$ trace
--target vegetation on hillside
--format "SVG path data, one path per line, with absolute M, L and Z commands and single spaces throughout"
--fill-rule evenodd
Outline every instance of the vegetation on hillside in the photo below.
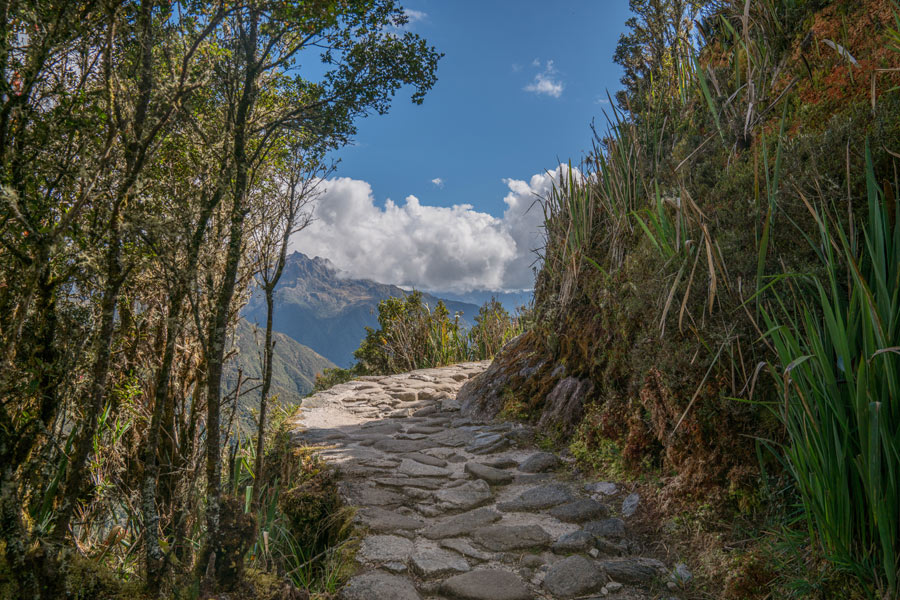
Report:
M 327 369 L 316 380 L 315 391 L 320 391 L 363 375 L 386 375 L 420 369 L 444 366 L 460 362 L 485 360 L 493 357 L 504 344 L 523 331 L 523 313 L 513 317 L 495 298 L 486 302 L 475 316 L 473 326 L 467 330 L 461 326 L 459 314 L 451 316 L 443 301 L 438 301 L 432 310 L 425 301 L 422 292 L 414 291 L 401 297 L 390 297 L 378 303 L 378 329 L 366 327 L 366 335 L 354 355 L 358 362 L 349 369 Z
M 897 175 L 900 164 L 900 8 L 890 0 L 773 0 L 747 1 L 631 0 L 633 14 L 615 57 L 625 70 L 624 86 L 594 130 L 594 149 L 577 168 L 570 166 L 544 203 L 546 242 L 536 285 L 533 328 L 496 359 L 507 374 L 535 364 L 534 376 L 513 380 L 507 392 L 518 413 L 537 420 L 560 373 L 593 382 L 575 438 L 564 438 L 584 468 L 621 472 L 656 482 L 656 506 L 677 531 L 689 534 L 676 551 L 693 555 L 707 574 L 700 590 L 714 597 L 896 597 L 900 590 L 900 530 L 898 497 L 900 409 L 900 292 Z M 700 528 L 683 528 L 685 515 L 708 514 Z M 767 545 L 756 539 L 766 528 L 781 532 Z M 709 539 L 745 539 L 738 551 Z
M 0 3 L 0 384 L 0 596 L 28 598 L 111 597 L 131 591 L 166 597 L 190 590 L 206 595 L 251 584 L 241 575 L 248 541 L 269 522 L 253 515 L 270 501 L 260 491 L 274 472 L 262 467 L 265 405 L 272 380 L 272 360 L 265 360 L 254 464 L 249 475 L 257 482 L 250 507 L 237 495 L 239 476 L 226 467 L 225 452 L 248 444 L 235 438 L 235 395 L 222 390 L 229 340 L 254 276 L 263 288 L 274 286 L 284 260 L 286 238 L 304 223 L 304 205 L 327 168 L 326 153 L 347 143 L 359 117 L 387 111 L 397 90 L 408 85 L 415 103 L 433 86 L 439 54 L 417 35 L 401 30 L 407 16 L 393 0 L 119 2 L 25 0 Z M 268 559 L 262 563 L 278 578 L 298 570 Z M 271 327 L 267 327 L 263 356 L 272 357 Z M 275 586 L 282 598 L 296 596 L 296 588 Z M 282 476 L 281 488 L 294 486 Z

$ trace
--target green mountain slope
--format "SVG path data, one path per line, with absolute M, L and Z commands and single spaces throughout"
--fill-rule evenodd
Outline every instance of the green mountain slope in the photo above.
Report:
M 310 348 L 299 343 L 283 333 L 274 332 L 275 341 L 273 363 L 273 375 L 271 395 L 277 394 L 281 401 L 297 402 L 312 390 L 316 374 L 335 366 L 333 362 L 322 356 Z M 242 405 L 251 408 L 258 406 L 260 384 L 262 375 L 261 360 L 265 333 L 265 329 L 259 329 L 242 317 L 236 328 L 232 349 L 235 353 L 227 363 L 224 384 L 226 394 L 235 391 L 239 369 L 242 374 Z

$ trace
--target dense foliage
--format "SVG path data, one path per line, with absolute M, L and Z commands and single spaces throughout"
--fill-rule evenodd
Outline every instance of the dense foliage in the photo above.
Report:
M 405 12 L 392 0 L 311 1 L 249 0 L 203 2 L 26 0 L 0 3 L 0 409 L 0 523 L 4 568 L 0 570 L 0 596 L 57 598 L 70 587 L 69 575 L 86 564 L 115 575 L 103 581 L 131 580 L 151 595 L 169 595 L 198 585 L 204 593 L 241 585 L 244 537 L 258 526 L 224 481 L 223 449 L 233 445 L 238 391 L 225 395 L 222 383 L 234 323 L 254 276 L 264 291 L 274 288 L 283 267 L 288 237 L 306 222 L 306 205 L 327 170 L 326 153 L 351 139 L 356 118 L 387 111 L 400 86 L 409 86 L 415 103 L 434 85 L 438 52 L 404 28 Z M 271 383 L 271 320 L 265 340 L 254 474 L 262 478 L 266 402 Z
M 633 0 L 631 19 L 614 58 L 625 68 L 624 87 L 608 110 L 606 127 L 595 127 L 595 147 L 578 168 L 563 166 L 555 191 L 544 200 L 546 244 L 535 291 L 535 328 L 498 358 L 512 374 L 525 361 L 535 365 L 536 374 L 509 389 L 509 405 L 537 420 L 564 364 L 566 375 L 588 379 L 594 384 L 575 438 L 567 441 L 583 466 L 659 476 L 659 510 L 674 512 L 690 497 L 732 508 L 750 528 L 769 518 L 795 543 L 788 558 L 757 560 L 749 551 L 741 569 L 718 565 L 707 573 L 712 596 L 742 598 L 793 594 L 897 596 L 900 567 L 897 437 L 900 383 L 896 228 L 900 115 L 900 7 L 889 0 L 846 1 L 786 0 L 693 2 Z M 798 543 L 796 523 L 788 518 L 796 506 L 808 537 Z M 701 561 L 734 563 L 711 548 Z
M 445 305 L 440 300 L 432 310 L 424 301 L 421 292 L 414 291 L 402 297 L 393 297 L 380 301 L 378 307 L 378 329 L 366 327 L 366 335 L 354 355 L 358 362 L 349 369 L 328 369 L 316 380 L 316 390 L 322 390 L 361 375 L 378 375 L 399 373 L 419 369 L 439 367 L 466 361 L 486 360 L 493 357 L 504 344 L 523 331 L 522 314 L 514 317 L 495 299 L 485 303 L 474 317 L 474 325 L 467 330 L 461 325 L 459 314 L 451 316 Z

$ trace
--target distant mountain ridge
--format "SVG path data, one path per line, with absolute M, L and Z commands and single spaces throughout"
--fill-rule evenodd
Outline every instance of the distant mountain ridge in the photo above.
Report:
M 275 291 L 274 329 L 307 346 L 341 367 L 349 367 L 354 362 L 353 355 L 365 335 L 365 326 L 377 327 L 377 304 L 385 298 L 405 295 L 409 293 L 396 285 L 378 283 L 371 280 L 345 277 L 329 260 L 319 257 L 311 258 L 299 252 L 295 252 L 288 257 L 280 282 Z M 250 322 L 265 323 L 265 302 L 258 292 L 251 299 L 242 314 Z M 445 300 L 445 304 L 451 313 L 460 312 L 463 320 L 470 324 L 480 308 L 474 304 Z M 422 299 L 433 308 L 440 299 L 426 292 Z

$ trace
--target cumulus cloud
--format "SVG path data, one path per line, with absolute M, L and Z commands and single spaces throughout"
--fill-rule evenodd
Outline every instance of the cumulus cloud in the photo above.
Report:
M 426 12 L 406 8 L 403 9 L 404 14 L 408 20 L 408 24 L 413 24 L 425 20 L 428 16 Z
M 443 188 L 444 186 L 444 181 L 442 178 L 438 177 L 431 180 L 432 184 L 439 188 Z
M 329 179 L 315 209 L 315 221 L 292 239 L 292 248 L 308 255 L 326 257 L 351 276 L 411 287 L 459 292 L 466 292 L 474 289 L 519 290 L 532 288 L 534 281 L 532 267 L 536 259 L 535 250 L 542 246 L 542 210 L 535 202 L 537 195 L 546 196 L 565 166 L 553 171 L 535 175 L 528 180 L 504 179 L 509 191 L 504 199 L 506 207 L 502 217 L 496 217 L 464 204 L 448 207 L 423 205 L 416 196 L 408 196 L 402 206 L 388 199 L 382 207 L 378 206 L 370 184 L 364 181 L 344 178 Z
M 524 87 L 524 90 L 530 92 L 537 94 L 544 94 L 556 98 L 561 96 L 564 89 L 564 85 L 557 73 L 552 60 L 548 60 L 544 65 L 544 70 L 536 74 L 532 82 Z M 540 67 L 541 63 L 536 58 L 532 66 Z

